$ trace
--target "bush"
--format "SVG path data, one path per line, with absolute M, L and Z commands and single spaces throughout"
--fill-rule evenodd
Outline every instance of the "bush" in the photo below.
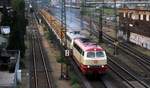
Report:
M 72 85 L 72 88 L 80 88 L 80 85 L 77 83 L 76 83 Z
M 71 84 L 73 85 L 77 83 L 78 83 L 78 79 L 76 75 L 73 73 L 71 73 Z

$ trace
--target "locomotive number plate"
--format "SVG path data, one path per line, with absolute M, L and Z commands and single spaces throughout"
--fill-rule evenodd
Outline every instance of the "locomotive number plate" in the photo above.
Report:
M 96 64 L 98 63 L 98 60 L 95 60 L 93 61 L 95 65 Z

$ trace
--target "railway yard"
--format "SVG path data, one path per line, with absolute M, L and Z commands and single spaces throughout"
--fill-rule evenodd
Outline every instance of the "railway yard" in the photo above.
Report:
M 148 34 L 150 28 L 148 24 L 143 31 L 141 31 L 139 36 L 137 32 L 132 32 L 139 29 L 136 26 L 140 20 L 136 21 L 131 19 L 128 19 L 130 17 L 136 19 L 137 12 L 135 16 L 132 15 L 127 18 L 131 23 L 127 23 L 120 26 L 122 20 L 118 20 L 116 16 L 113 21 L 108 24 L 112 26 L 108 26 L 107 21 L 104 15 L 97 12 L 94 13 L 101 17 L 92 17 L 91 13 L 86 13 L 91 15 L 89 17 L 84 15 L 82 18 L 82 10 L 86 8 L 81 7 L 79 8 L 62 6 L 60 9 L 57 5 L 47 5 L 43 6 L 37 2 L 33 11 L 31 11 L 32 7 L 28 7 L 27 11 L 27 15 L 29 23 L 27 30 L 27 41 L 26 59 L 25 63 L 27 68 L 23 70 L 21 88 L 150 88 L 150 49 L 149 32 Z M 144 19 L 148 21 L 140 21 L 146 24 L 150 22 L 150 9 L 146 10 L 140 10 L 138 14 L 141 14 L 138 19 Z M 94 52 L 95 57 L 88 58 L 88 52 Z M 125 9 L 125 14 L 121 9 L 120 14 L 123 12 L 124 18 L 129 15 L 125 15 L 129 10 Z M 102 55 L 103 54 L 99 60 L 97 55 L 100 51 Z M 36 2 L 30 1 L 29 5 L 33 4 L 33 8 Z M 114 12 L 121 8 L 114 6 Z M 137 33 L 135 39 L 132 40 L 134 33 Z M 84 50 L 84 43 L 86 47 L 90 46 L 88 49 Z M 137 38 L 141 43 L 135 43 Z M 95 19 L 99 19 L 99 22 L 95 22 Z M 78 39 L 84 40 L 78 43 Z M 92 3 L 93 6 L 93 2 L 87 2 L 87 4 Z M 97 47 L 92 50 L 91 47 Z M 100 75 L 96 70 L 100 71 Z M 148 11 L 142 13 L 141 11 Z M 136 11 L 140 8 L 136 8 Z M 115 1 L 113 4 L 116 5 Z M 143 37 L 138 37 L 141 35 Z M 36 6 L 39 6 L 38 9 Z M 68 37 L 71 35 L 72 37 Z M 80 54 L 82 55 L 75 55 Z M 125 26 L 128 25 L 128 27 Z M 118 15 L 119 16 L 123 15 Z

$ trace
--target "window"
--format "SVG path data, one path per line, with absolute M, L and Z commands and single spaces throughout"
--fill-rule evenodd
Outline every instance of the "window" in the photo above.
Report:
M 140 14 L 140 20 L 143 20 L 143 14 Z
M 140 17 L 136 14 L 132 14 L 131 18 L 134 20 L 138 20 L 139 18 Z
M 95 52 L 88 52 L 87 55 L 88 58 L 95 58 Z
M 84 53 L 82 49 L 76 44 L 74 44 L 74 48 L 76 48 L 78 52 L 82 55 L 84 55 Z
M 94 52 L 95 51 L 91 52 L 87 52 L 87 57 L 90 58 L 98 58 L 96 57 L 100 58 L 98 57 L 104 57 L 104 51 L 100 51 Z
M 104 55 L 103 51 L 101 52 L 96 52 L 96 57 L 104 57 Z
M 129 19 L 131 14 L 129 13 L 128 13 L 128 17 Z
M 71 41 L 71 38 L 70 37 L 66 35 L 67 40 L 70 41 Z
M 150 21 L 150 15 L 148 13 L 146 16 L 146 21 Z
M 124 11 L 123 15 L 124 19 L 126 17 L 126 13 Z

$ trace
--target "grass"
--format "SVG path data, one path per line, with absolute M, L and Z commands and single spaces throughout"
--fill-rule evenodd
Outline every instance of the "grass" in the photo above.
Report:
M 104 14 L 112 16 L 113 14 L 114 16 L 114 10 L 111 8 L 104 8 Z
M 70 75 L 72 88 L 81 88 L 79 82 L 79 78 L 74 74 L 76 73 L 70 72 Z

